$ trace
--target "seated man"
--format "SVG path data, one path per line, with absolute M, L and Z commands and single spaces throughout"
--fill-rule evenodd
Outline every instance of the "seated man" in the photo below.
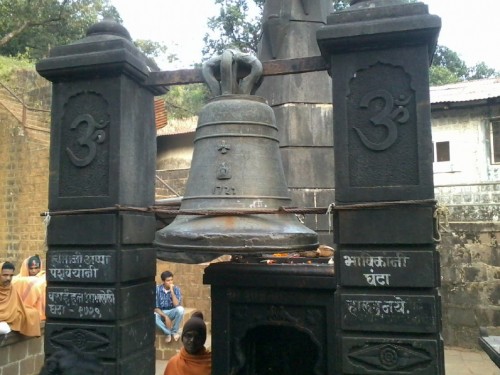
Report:
M 203 314 L 200 312 L 195 312 L 189 320 L 185 324 L 182 333 L 182 339 L 183 347 L 180 352 L 172 357 L 168 362 L 163 375 L 211 375 L 211 353 L 207 351 L 204 345 L 206 340 L 206 326 L 203 320 Z
M 182 298 L 181 292 L 179 287 L 174 285 L 172 272 L 168 271 L 164 271 L 161 275 L 162 284 L 156 286 L 156 300 L 155 317 L 156 325 L 166 334 L 166 343 L 170 342 L 173 336 L 176 342 L 180 337 L 178 331 L 184 315 L 184 308 L 181 306 Z
M 20 295 L 25 306 L 33 307 L 38 310 L 41 320 L 45 320 L 46 288 L 46 275 L 42 265 L 42 261 L 38 255 L 26 258 L 22 263 L 19 274 L 13 277 L 12 283 Z
M 21 298 L 16 289 L 13 288 L 12 284 L 12 280 L 15 269 L 14 265 L 9 262 L 0 263 L 0 322 L 4 322 L 8 324 L 11 330 L 20 332 L 22 334 L 28 336 L 41 336 L 40 325 L 40 317 L 37 311 L 33 308 L 23 305 Z

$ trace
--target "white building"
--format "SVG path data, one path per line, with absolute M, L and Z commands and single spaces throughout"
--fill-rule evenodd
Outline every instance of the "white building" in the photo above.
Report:
M 452 221 L 498 221 L 500 216 L 500 78 L 493 78 L 440 86 L 431 88 L 432 135 L 434 146 L 434 181 L 436 188 L 436 198 L 450 208 Z

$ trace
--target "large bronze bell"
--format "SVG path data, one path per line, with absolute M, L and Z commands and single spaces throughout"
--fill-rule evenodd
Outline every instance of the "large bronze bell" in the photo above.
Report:
M 263 98 L 250 94 L 262 73 L 262 64 L 255 57 L 227 49 L 222 55 L 205 62 L 203 69 L 204 78 L 215 97 L 206 104 L 200 113 L 194 142 L 194 150 L 191 168 L 180 210 L 185 212 L 196 211 L 214 212 L 207 215 L 178 215 L 171 224 L 157 232 L 154 243 L 158 250 L 158 259 L 188 263 L 198 263 L 208 261 L 225 254 L 240 255 L 257 255 L 265 253 L 291 252 L 318 248 L 318 235 L 305 226 L 292 214 L 278 211 L 280 207 L 288 206 L 291 201 L 289 196 L 282 165 L 274 113 Z M 238 74 L 245 69 L 251 72 L 239 81 Z M 258 210 L 270 210 L 271 214 L 252 213 Z M 216 78 L 220 69 L 220 83 Z

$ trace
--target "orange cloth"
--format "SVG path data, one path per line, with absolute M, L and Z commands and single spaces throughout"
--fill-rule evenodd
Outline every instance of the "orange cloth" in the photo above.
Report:
M 171 358 L 168 362 L 163 375 L 211 375 L 211 353 L 204 348 L 200 354 L 194 355 L 188 354 L 184 347 L 180 349 L 180 352 Z
M 6 287 L 0 286 L 0 320 L 7 323 L 13 331 L 17 331 L 26 336 L 41 336 L 40 323 L 40 317 L 36 309 L 23 305 L 21 298 L 17 291 L 12 285 L 12 283 Z M 0 265 L 0 269 L 2 268 L 3 262 Z
M 35 308 L 39 313 L 41 320 L 46 320 L 45 310 L 46 300 L 46 274 L 41 261 L 40 264 L 40 272 L 35 276 L 29 276 L 29 269 L 27 264 L 29 257 L 23 261 L 19 274 L 13 277 L 12 284 L 20 295 L 24 305 Z

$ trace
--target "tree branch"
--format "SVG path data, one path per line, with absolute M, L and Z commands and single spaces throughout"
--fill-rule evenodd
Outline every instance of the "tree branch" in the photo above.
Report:
M 0 47 L 2 47 L 11 41 L 11 40 L 20 35 L 27 29 L 33 27 L 45 25 L 52 23 L 58 22 L 63 19 L 61 15 L 57 17 L 51 18 L 42 21 L 36 22 L 31 21 L 26 21 L 17 28 L 8 33 L 0 39 Z
M 19 35 L 29 26 L 29 22 L 25 20 L 25 22 L 15 29 L 10 32 L 8 32 L 5 36 L 0 39 L 0 48 L 8 43 L 13 39 Z

